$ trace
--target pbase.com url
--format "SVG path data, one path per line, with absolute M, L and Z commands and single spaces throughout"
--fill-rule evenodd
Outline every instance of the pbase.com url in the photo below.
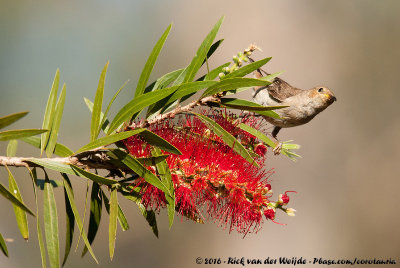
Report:
M 361 259 L 357 258 L 351 259 L 336 259 L 314 258 L 293 257 L 289 258 L 287 257 L 273 258 L 269 257 L 262 259 L 257 259 L 241 257 L 216 258 L 208 258 L 196 257 L 196 264 L 233 264 L 245 266 L 248 265 L 267 265 L 271 264 L 296 265 L 312 264 L 327 265 L 350 265 L 381 264 L 396 264 L 396 260 L 391 258 L 387 259 Z

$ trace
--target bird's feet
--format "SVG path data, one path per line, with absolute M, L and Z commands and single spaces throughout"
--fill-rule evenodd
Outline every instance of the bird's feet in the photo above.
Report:
M 278 141 L 277 145 L 273 149 L 272 151 L 274 152 L 274 155 L 279 155 L 281 151 L 282 147 L 283 144 L 281 144 L 283 143 Z

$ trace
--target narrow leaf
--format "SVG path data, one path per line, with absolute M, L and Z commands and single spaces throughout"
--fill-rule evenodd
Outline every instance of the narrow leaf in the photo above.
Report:
M 172 26 L 172 24 L 167 27 L 167 28 L 154 47 L 143 69 L 136 88 L 135 94 L 135 98 L 143 94 L 150 75 L 152 71 L 156 61 L 167 38 L 169 33 Z
M 33 216 L 35 216 L 35 214 L 22 202 L 13 195 L 4 185 L 0 183 L 0 194 L 6 198 L 14 204 L 21 208 L 25 211 Z
M 117 189 L 113 188 L 111 192 L 110 201 L 109 225 L 109 249 L 110 259 L 112 260 L 114 255 L 115 245 L 117 225 L 118 200 L 117 199 Z
M 91 124 L 91 141 L 94 141 L 97 137 L 99 133 L 101 125 L 100 124 L 101 121 L 100 116 L 102 110 L 102 106 L 104 90 L 105 80 L 108 67 L 109 63 L 109 60 L 104 67 L 101 74 L 99 81 L 98 86 L 96 93 L 92 115 Z
M 226 62 L 228 63 L 223 64 L 212 70 L 205 76 L 204 80 L 214 80 L 219 74 L 220 73 L 222 72 L 223 68 L 224 68 L 230 65 L 230 62 Z
M 237 77 L 242 77 L 258 69 L 264 65 L 271 60 L 271 57 L 257 61 L 253 62 L 242 67 L 231 73 L 230 73 L 223 77 L 223 79 L 227 79 Z
M 116 157 L 138 175 L 143 178 L 149 183 L 156 187 L 165 192 L 168 192 L 168 188 L 166 186 L 163 182 L 159 180 L 159 178 L 141 164 L 140 162 L 130 155 L 118 149 L 111 149 L 109 153 L 113 156 Z
M 3 141 L 15 139 L 19 139 L 36 135 L 46 132 L 48 131 L 45 129 L 22 129 L 20 130 L 11 130 L 0 132 L 0 141 Z
M 163 107 L 167 107 L 173 103 L 177 100 L 182 98 L 188 95 L 193 94 L 204 88 L 210 87 L 219 83 L 216 81 L 194 81 L 196 82 L 192 82 L 181 84 L 176 91 L 167 98 L 161 100 L 155 104 L 150 112 L 150 113 L 154 113 L 163 108 Z
M 18 227 L 22 236 L 25 240 L 29 240 L 29 233 L 27 217 L 26 213 L 22 208 L 17 205 L 13 204 L 14 212 L 16 219 Z M 10 192 L 13 193 L 14 197 L 20 201 L 23 204 L 23 200 L 18 186 L 16 181 L 14 177 L 6 165 L 7 172 L 8 170 L 9 188 Z
M 230 90 L 233 90 L 241 87 L 258 86 L 263 86 L 271 84 L 270 82 L 259 79 L 249 78 L 228 78 L 230 79 L 225 79 L 214 85 L 210 87 L 203 93 L 202 98 L 216 94 L 222 92 Z
M 231 108 L 245 110 L 257 113 L 258 114 L 274 118 L 280 118 L 279 114 L 278 114 L 272 110 L 281 109 L 289 106 L 263 106 L 253 102 L 245 100 L 233 98 L 222 98 L 221 101 L 222 106 L 225 106 Z
M 147 129 L 135 129 L 131 131 L 122 132 L 108 136 L 103 137 L 93 141 L 84 146 L 74 153 L 77 154 L 81 152 L 88 151 L 94 149 L 111 144 L 112 144 L 120 140 L 122 140 L 132 136 L 140 133 L 146 130 Z
M 68 181 L 66 181 L 66 177 L 64 177 L 64 187 L 67 193 L 68 198 L 71 205 L 72 210 L 80 233 L 83 240 L 88 250 L 92 257 L 98 265 L 98 261 L 94 254 L 87 237 L 83 226 L 82 221 L 75 203 L 73 193 Z
M 8 250 L 4 239 L 1 233 L 0 234 L 0 248 L 4 255 L 7 257 L 9 256 L 8 254 Z
M 118 221 L 123 231 L 125 231 L 129 229 L 129 225 L 125 216 L 121 208 L 118 203 L 118 216 L 117 214 Z M 110 202 L 108 198 L 102 190 L 100 188 L 102 195 L 102 196 L 105 206 L 107 213 L 110 214 Z
M 153 91 L 164 88 L 170 84 L 177 79 L 184 69 L 179 69 L 174 71 L 173 71 L 164 75 L 155 81 L 153 86 L 147 89 L 146 87 L 145 92 L 146 93 L 152 91 Z
M 207 127 L 211 129 L 216 135 L 221 137 L 221 139 L 237 153 L 250 163 L 256 166 L 258 166 L 258 165 L 248 152 L 239 141 L 216 122 L 206 116 L 200 114 L 194 113 L 192 114 L 194 114 L 207 125 Z
M 103 177 L 90 172 L 85 171 L 76 166 L 63 163 L 48 159 L 28 159 L 30 160 L 25 160 L 34 163 L 40 166 L 63 173 L 74 175 L 84 178 L 87 178 L 98 183 L 103 184 L 110 185 L 116 183 L 118 183 L 118 181 L 106 178 Z
M 16 154 L 17 149 L 18 145 L 18 141 L 16 140 L 10 140 L 7 147 L 7 152 L 6 152 L 8 157 L 14 157 Z
M 272 148 L 275 148 L 278 144 L 273 141 L 266 136 L 266 135 L 259 131 L 245 124 L 242 123 L 238 125 L 241 129 L 251 134 L 256 137 L 268 146 Z M 286 142 L 285 141 L 282 145 L 281 155 L 282 154 L 288 156 L 290 159 L 294 160 L 299 157 L 301 157 L 299 155 L 292 152 L 290 151 L 293 149 L 299 149 L 299 145 L 295 144 L 290 144 Z
M 114 119 L 111 123 L 109 127 L 108 134 L 111 134 L 115 130 L 123 123 L 131 118 L 135 114 L 139 112 L 146 107 L 168 96 L 176 91 L 177 87 L 167 88 L 158 90 L 153 92 L 146 93 L 135 98 L 122 108 L 117 114 Z
M 224 40 L 225 39 L 221 39 L 217 41 L 213 44 L 212 45 L 209 49 L 209 51 L 207 53 L 206 57 L 203 62 L 202 64 L 204 64 L 205 63 L 207 59 L 209 59 L 212 55 L 222 43 Z
M 61 121 L 64 107 L 66 92 L 66 86 L 64 83 L 60 96 L 56 105 L 55 111 L 53 119 L 53 123 L 51 128 L 51 132 L 46 149 L 46 153 L 47 157 L 51 157 L 57 143 L 58 134 Z
M 157 163 L 152 164 L 155 165 L 158 173 L 160 177 L 166 186 L 169 192 L 165 192 L 165 197 L 167 202 L 167 206 L 169 223 L 169 228 L 171 228 L 173 223 L 175 212 L 175 198 L 174 187 L 170 170 L 166 161 L 164 160 Z M 153 155 L 157 155 L 161 154 L 161 150 L 156 147 L 152 148 L 152 153 Z
M 109 121 L 103 113 L 101 111 L 100 115 L 100 119 L 102 123 L 103 122 L 101 125 L 101 129 L 106 133 L 108 132 L 109 122 Z M 91 113 L 92 111 L 93 113 L 93 107 L 94 103 L 89 100 L 90 99 L 84 98 L 84 100 L 87 106 Z
M 161 149 L 168 152 L 178 155 L 179 155 L 183 154 L 177 148 L 167 141 L 161 137 L 154 133 L 148 130 L 146 130 L 144 131 L 139 133 L 140 136 L 143 137 L 144 140 L 151 145 L 156 146 Z
M 88 172 L 76 166 L 72 165 L 71 164 L 71 168 L 75 171 L 78 176 L 84 177 L 89 179 L 100 184 L 104 184 L 109 185 L 113 184 L 118 183 L 118 181 L 111 179 L 106 178 L 90 172 Z
M 10 125 L 28 114 L 28 112 L 26 111 L 24 112 L 20 112 L 8 115 L 1 117 L 0 118 L 0 129 L 1 129 L 9 125 Z
M 188 66 L 186 74 L 183 82 L 189 82 L 193 81 L 194 78 L 199 69 L 203 63 L 209 50 L 224 19 L 224 17 L 220 17 L 222 18 L 215 24 L 213 28 L 203 41 L 198 50 L 195 56 L 189 66 Z
M 102 127 L 105 123 L 106 122 L 108 113 L 113 103 L 121 91 L 126 85 L 129 81 L 128 79 L 119 89 L 114 95 L 110 101 L 108 105 L 104 114 L 102 113 L 100 113 L 100 126 L 106 133 L 105 128 Z
M 46 254 L 44 240 L 42 232 L 41 224 L 39 214 L 39 208 L 37 198 L 36 184 L 37 178 L 36 168 L 31 169 L 28 169 L 32 180 L 32 184 L 34 193 L 36 208 L 36 214 L 38 215 L 36 218 L 36 223 L 38 239 L 39 246 L 41 257 L 42 264 L 42 268 L 46 268 Z
M 147 166 L 151 165 L 158 164 L 158 163 L 163 161 L 169 157 L 169 155 L 164 155 L 160 154 L 162 155 L 155 155 L 151 157 L 146 157 L 136 158 L 141 164 Z
M 63 259 L 62 266 L 64 266 L 66 262 L 69 255 L 72 244 L 74 232 L 75 223 L 75 219 L 71 204 L 69 200 L 68 195 L 65 188 L 64 189 L 64 195 L 66 214 L 66 229 L 65 250 L 64 257 Z M 62 175 L 67 183 L 68 183 L 70 187 L 72 191 L 72 186 L 69 179 L 66 174 L 62 173 Z
M 127 199 L 135 202 L 137 205 L 140 211 L 150 226 L 155 236 L 158 237 L 158 230 L 155 212 L 151 210 L 147 210 L 141 202 L 140 198 L 137 194 L 136 196 L 137 191 L 135 188 L 131 193 L 127 194 L 129 193 L 122 192 L 123 196 Z
M 52 86 L 47 103 L 42 126 L 43 129 L 51 129 L 56 102 L 57 95 L 59 84 L 59 69 L 57 69 L 53 82 Z M 41 135 L 41 152 L 42 154 L 47 144 L 50 134 L 51 133 L 47 132 Z
M 74 153 L 73 151 L 64 145 L 59 143 L 56 143 L 54 151 L 54 155 L 55 154 L 62 157 L 67 157 L 73 155 Z M 40 149 L 40 146 L 41 140 L 39 137 L 31 136 L 32 137 L 21 138 L 21 140 L 35 147 Z
M 53 188 L 48 179 L 47 174 L 46 175 L 46 180 L 44 190 L 44 198 L 43 196 L 44 208 L 43 212 L 44 214 L 44 218 L 45 234 L 48 254 L 51 267 L 60 267 L 59 245 L 59 241 L 58 220 L 57 211 Z
M 90 209 L 90 214 L 88 232 L 88 240 L 91 245 L 94 240 L 95 238 L 100 224 L 102 209 L 102 196 L 100 190 L 100 185 L 94 182 L 92 184 L 91 198 Z M 82 253 L 82 258 L 87 252 L 87 248 L 86 245 Z

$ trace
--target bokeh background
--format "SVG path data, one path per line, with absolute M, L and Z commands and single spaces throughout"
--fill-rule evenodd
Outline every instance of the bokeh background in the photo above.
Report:
M 155 238 L 136 208 L 128 202 L 121 201 L 131 227 L 129 231 L 118 230 L 116 252 L 113 262 L 108 259 L 107 224 L 103 222 L 93 248 L 100 261 L 99 267 L 201 267 L 195 263 L 195 257 L 212 258 L 242 257 L 259 259 L 289 257 L 345 259 L 364 258 L 392 258 L 400 262 L 399 195 L 400 128 L 399 111 L 400 87 L 400 2 L 396 0 L 353 0 L 319 1 L 315 0 L 247 1 L 134 1 L 130 0 L 62 1 L 3 1 L 0 10 L 0 116 L 29 109 L 30 114 L 12 127 L 40 128 L 50 86 L 56 69 L 61 68 L 61 82 L 67 83 L 67 96 L 59 141 L 76 150 L 89 141 L 90 116 L 82 97 L 93 99 L 102 67 L 110 59 L 106 83 L 105 103 L 128 78 L 129 84 L 117 100 L 113 113 L 132 97 L 141 70 L 154 44 L 169 23 L 174 22 L 173 28 L 153 73 L 152 79 L 188 64 L 205 35 L 222 15 L 226 16 L 218 37 L 226 40 L 209 63 L 214 67 L 230 60 L 232 56 L 255 41 L 264 51 L 255 53 L 254 58 L 274 57 L 266 68 L 272 72 L 284 70 L 283 78 L 298 87 L 307 88 L 322 84 L 330 87 L 339 100 L 308 124 L 297 128 L 282 130 L 279 137 L 283 140 L 293 140 L 301 146 L 302 159 L 294 163 L 283 156 L 268 156 L 265 168 L 275 168 L 272 184 L 275 194 L 294 189 L 299 193 L 291 195 L 291 205 L 298 211 L 296 217 L 289 217 L 279 212 L 277 221 L 289 224 L 285 226 L 267 222 L 259 233 L 244 237 L 234 232 L 230 234 L 212 222 L 202 225 L 177 218 L 172 229 L 168 230 L 167 216 L 164 212 L 158 216 L 160 239 Z M 10 259 L 0 254 L 0 267 L 41 267 L 40 257 L 33 218 L 29 217 L 31 236 L 29 243 L 23 241 L 16 226 L 12 206 L 2 198 L 0 205 L 0 232 L 15 242 L 8 243 Z M 13 169 L 26 203 L 34 207 L 30 180 L 25 171 Z M 72 253 L 66 267 L 97 267 L 89 255 L 81 259 L 80 250 Z M 62 189 L 56 188 L 61 238 L 65 230 Z M 78 178 L 72 178 L 82 214 L 86 184 Z M 37 150 L 20 143 L 18 154 L 22 156 L 37 156 Z M 0 181 L 7 185 L 7 174 L 0 168 Z M 0 144 L 0 153 L 4 155 L 6 143 Z M 65 247 L 62 238 L 61 253 Z

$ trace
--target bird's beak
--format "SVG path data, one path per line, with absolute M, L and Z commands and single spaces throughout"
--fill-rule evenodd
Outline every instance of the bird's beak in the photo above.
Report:
M 334 96 L 332 96 L 332 100 L 335 101 L 337 101 L 337 98 Z
M 337 100 L 335 96 L 332 94 L 325 94 L 326 97 L 328 101 L 332 103 Z

